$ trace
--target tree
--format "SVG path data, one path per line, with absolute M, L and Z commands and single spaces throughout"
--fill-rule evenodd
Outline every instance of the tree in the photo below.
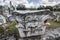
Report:
M 45 9 L 51 9 L 49 10 L 53 11 L 53 7 L 49 6 L 46 6 Z
M 26 10 L 26 9 L 25 5 L 20 4 L 17 6 L 17 10 Z
M 44 6 L 40 6 L 36 9 L 38 10 L 45 9 L 45 7 Z
M 60 11 L 60 8 L 54 8 L 54 11 Z

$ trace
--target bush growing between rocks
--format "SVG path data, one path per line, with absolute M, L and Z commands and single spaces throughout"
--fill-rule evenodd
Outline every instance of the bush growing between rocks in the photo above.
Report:
M 19 39 L 19 34 L 18 29 L 14 26 L 17 24 L 15 20 L 14 22 L 10 23 L 8 23 L 9 27 L 7 29 L 7 31 L 6 31 L 9 36 L 13 35 L 16 39 L 17 40 Z
M 16 21 L 12 22 L 5 23 L 9 25 L 8 26 L 7 29 L 4 29 L 1 25 L 0 30 L 0 39 L 4 38 L 7 39 L 7 37 L 12 36 L 14 36 L 16 40 L 20 39 L 19 38 L 19 34 L 18 29 L 14 26 L 18 23 Z

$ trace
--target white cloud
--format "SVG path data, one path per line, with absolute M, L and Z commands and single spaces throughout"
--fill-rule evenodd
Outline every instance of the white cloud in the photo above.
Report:
M 34 8 L 38 7 L 38 4 L 34 4 L 32 1 L 31 3 L 27 4 L 24 5 L 28 8 L 32 8 L 30 7 Z
M 49 0 L 39 0 L 39 3 L 31 2 L 29 4 L 28 0 L 6 0 L 5 3 L 5 4 L 9 5 L 9 2 L 12 1 L 12 3 L 15 7 L 17 4 L 23 4 L 28 8 L 32 7 L 36 7 L 36 8 L 40 6 L 38 5 L 45 5 L 46 6 L 47 5 L 52 6 L 59 3 L 60 3 L 60 1 L 59 1 L 56 3 L 56 1 L 49 2 Z M 3 0 L 0 0 L 1 3 Z
M 32 1 L 31 3 L 28 3 L 24 5 L 28 8 L 33 7 L 34 7 L 34 5 Z
M 41 0 L 44 2 L 48 2 L 48 0 Z
M 13 6 L 17 6 L 19 4 L 24 4 L 27 8 L 34 7 L 32 8 L 37 7 L 39 6 L 39 3 L 35 3 L 33 2 L 29 3 L 28 0 L 22 0 L 24 1 L 20 0 L 6 0 L 5 3 L 7 5 L 9 5 L 9 2 L 12 1 Z M 4 1 L 2 0 L 1 0 L 2 2 Z
M 55 0 L 52 0 L 52 2 L 49 2 L 49 0 L 42 0 L 42 3 L 40 0 L 41 5 L 49 6 L 53 6 L 59 3 L 60 3 L 60 1 L 56 2 Z

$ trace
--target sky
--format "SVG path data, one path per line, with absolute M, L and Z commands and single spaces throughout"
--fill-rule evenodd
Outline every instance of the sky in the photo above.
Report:
M 40 6 L 40 5 L 49 6 L 53 6 L 59 3 L 60 3 L 60 0 L 5 0 L 5 4 L 9 5 L 9 2 L 12 1 L 12 3 L 15 7 L 17 4 L 23 4 L 28 8 L 32 8 L 30 7 L 36 8 Z M 2 0 L 0 0 L 0 3 L 4 1 Z

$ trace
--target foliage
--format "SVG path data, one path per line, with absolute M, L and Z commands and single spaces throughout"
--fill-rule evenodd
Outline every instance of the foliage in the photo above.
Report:
M 14 36 L 16 39 L 17 40 L 19 39 L 19 33 L 17 28 L 15 27 L 17 23 L 16 21 L 12 22 L 5 23 L 8 24 L 8 28 L 6 29 L 4 29 L 1 25 L 0 28 L 0 38 L 3 38 L 1 37 L 5 38 L 9 36 Z
M 0 27 L 0 38 L 2 39 L 4 36 L 4 29 L 1 25 Z
M 36 10 L 36 8 L 34 8 L 30 7 L 32 8 L 27 8 L 27 10 Z
M 16 39 L 17 40 L 19 39 L 19 33 L 17 28 L 16 27 L 17 22 L 15 21 L 13 22 L 9 22 L 5 23 L 8 24 L 8 28 L 6 29 L 4 29 L 1 25 L 0 28 L 0 38 L 3 38 L 1 37 L 5 38 L 9 36 L 14 36 Z M 2 37 L 2 35 L 3 35 L 3 36 Z
M 9 27 L 8 27 L 6 32 L 7 32 L 8 35 L 14 35 L 14 37 L 18 40 L 19 36 L 19 34 L 18 29 L 14 26 L 17 24 L 15 20 L 14 22 L 10 23 L 8 23 Z
M 37 10 L 46 9 L 51 9 L 49 10 L 53 11 L 53 7 L 51 6 L 45 6 L 47 7 L 43 6 L 41 8 L 41 6 L 37 8 Z
M 26 9 L 25 5 L 19 4 L 16 9 L 19 10 L 26 10 Z
M 53 20 L 49 20 L 48 22 L 52 25 L 47 26 L 47 29 L 51 29 L 58 28 L 60 27 L 60 21 L 58 22 Z
M 60 11 L 60 8 L 54 8 L 54 11 Z
M 36 9 L 38 10 L 45 9 L 45 7 L 43 5 L 41 8 L 41 6 Z
M 49 6 L 46 6 L 45 9 L 51 9 L 49 10 L 53 11 L 53 7 Z
M 4 28 L 2 27 L 0 27 L 0 33 L 3 34 L 4 32 Z

